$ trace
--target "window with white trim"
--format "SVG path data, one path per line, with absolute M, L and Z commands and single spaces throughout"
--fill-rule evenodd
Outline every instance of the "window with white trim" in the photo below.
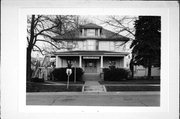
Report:
M 96 40 L 87 40 L 87 48 L 86 46 L 87 50 L 96 50 Z
M 87 36 L 95 36 L 95 29 L 87 29 Z

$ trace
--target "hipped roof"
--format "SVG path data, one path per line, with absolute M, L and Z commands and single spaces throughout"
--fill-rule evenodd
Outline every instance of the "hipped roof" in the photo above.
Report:
M 70 31 L 61 36 L 57 36 L 53 39 L 56 39 L 56 41 L 61 40 L 80 40 L 93 39 L 107 41 L 112 41 L 110 40 L 117 41 L 127 41 L 130 39 L 128 38 L 123 36 L 118 34 L 118 33 L 113 32 L 109 30 L 105 29 L 102 27 L 92 23 L 89 24 L 83 25 L 80 26 L 80 27 Z M 97 29 L 101 29 L 101 36 L 97 36 L 91 37 L 93 36 L 83 36 L 79 35 L 81 34 L 81 29 L 84 29 L 82 28 L 87 29 L 93 29 L 91 28 Z

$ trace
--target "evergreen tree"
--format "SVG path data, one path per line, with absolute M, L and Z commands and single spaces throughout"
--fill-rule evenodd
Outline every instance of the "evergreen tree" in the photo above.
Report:
M 161 18 L 158 16 L 139 16 L 138 20 L 135 21 L 135 30 L 136 28 L 135 35 L 135 41 L 134 39 L 131 45 L 131 48 L 133 48 L 132 52 L 134 57 L 133 58 L 133 63 L 137 65 L 141 65 L 147 68 L 148 68 L 148 78 L 152 77 L 151 76 L 151 67 L 154 66 L 160 66 L 160 55 L 161 37 Z

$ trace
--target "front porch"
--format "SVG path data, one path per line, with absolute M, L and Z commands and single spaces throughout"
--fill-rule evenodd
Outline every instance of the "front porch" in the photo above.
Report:
M 115 64 L 114 65 L 119 68 L 127 68 L 126 64 L 125 57 L 128 53 L 113 52 L 105 51 L 70 51 L 68 52 L 63 52 L 55 53 L 56 57 L 56 68 L 67 67 L 67 61 L 70 61 L 72 65 L 72 67 L 79 67 L 83 69 L 85 73 L 102 73 L 102 69 L 104 68 L 108 68 L 111 64 L 111 62 L 115 62 Z

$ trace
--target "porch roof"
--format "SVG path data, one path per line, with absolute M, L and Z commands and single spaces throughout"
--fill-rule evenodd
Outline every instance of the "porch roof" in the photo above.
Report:
M 103 56 L 101 55 L 106 56 L 125 56 L 129 54 L 128 52 L 120 52 L 106 51 L 67 51 L 63 52 L 54 52 L 54 55 L 65 56 Z

